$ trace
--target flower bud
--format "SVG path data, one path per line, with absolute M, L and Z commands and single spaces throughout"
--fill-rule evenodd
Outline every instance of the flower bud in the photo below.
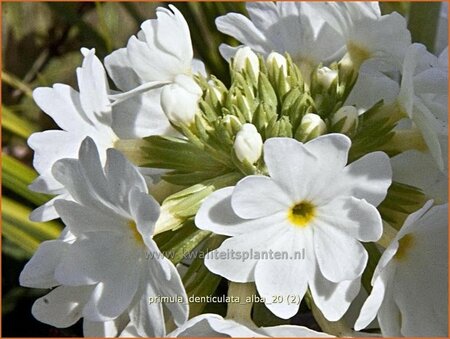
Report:
M 302 119 L 299 127 L 296 133 L 296 139 L 300 141 L 305 142 L 315 138 L 326 133 L 327 129 L 326 125 L 319 115 L 312 113 L 307 113 Z
M 234 144 L 234 150 L 237 157 L 241 162 L 247 161 L 251 164 L 254 164 L 260 157 L 262 153 L 263 142 L 261 136 L 258 132 L 256 128 L 253 124 L 245 123 L 241 128 L 239 132 L 237 133 Z
M 270 68 L 274 63 L 278 68 L 282 68 L 284 76 L 287 76 L 287 62 L 286 58 L 282 55 L 276 52 L 271 52 L 268 56 L 266 62 L 268 67 Z
M 228 114 L 229 115 L 224 116 L 222 120 L 222 122 L 227 131 L 233 136 L 237 134 L 240 130 L 242 125 L 238 118 L 236 116 Z
M 356 131 L 358 124 L 358 116 L 359 118 L 358 110 L 353 106 L 343 106 L 333 115 L 332 120 L 332 128 L 334 131 L 348 135 L 353 135 Z
M 164 87 L 161 93 L 161 105 L 164 112 L 171 122 L 176 125 L 184 124 L 189 125 L 194 122 L 196 114 L 198 110 L 198 102 L 202 94 L 202 90 L 194 80 L 193 78 L 186 75 L 177 75 L 173 83 Z
M 318 83 L 322 85 L 325 88 L 329 88 L 332 83 L 337 77 L 338 76 L 338 72 L 327 67 L 322 67 L 317 70 L 317 79 Z
M 239 72 L 244 70 L 246 68 L 247 62 L 248 61 L 250 65 L 252 71 L 256 78 L 257 79 L 258 79 L 259 73 L 259 61 L 258 57 L 251 49 L 251 48 L 246 46 L 238 49 L 234 57 L 233 63 L 233 67 Z

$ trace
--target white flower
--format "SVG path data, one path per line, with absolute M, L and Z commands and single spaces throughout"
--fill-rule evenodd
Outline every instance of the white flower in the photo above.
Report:
M 32 134 L 28 140 L 28 144 L 34 151 L 34 157 L 33 164 L 40 176 L 30 186 L 31 190 L 49 194 L 59 194 L 65 198 L 69 197 L 61 184 L 53 176 L 51 168 L 58 159 L 75 157 L 83 139 L 88 136 L 94 140 L 100 150 L 100 156 L 103 162 L 106 156 L 106 148 L 113 147 L 118 138 L 111 127 L 112 122 L 111 109 L 108 94 L 109 90 L 105 72 L 101 63 L 95 55 L 95 50 L 88 50 L 83 48 L 82 52 L 84 56 L 82 67 L 76 69 L 80 93 L 76 91 L 68 85 L 56 84 L 51 88 L 41 87 L 34 90 L 33 97 L 38 106 L 55 121 L 62 130 L 50 130 Z M 42 221 L 57 218 L 53 205 L 55 198 L 32 212 L 31 219 Z M 129 126 L 133 122 L 128 121 Z
M 164 87 L 161 93 L 161 104 L 164 112 L 170 121 L 176 125 L 183 124 L 189 125 L 195 121 L 195 116 L 199 108 L 198 106 L 198 102 L 202 94 L 202 90 L 190 76 L 183 75 L 176 76 L 173 84 Z
M 161 106 L 161 92 L 164 87 L 173 83 L 177 77 L 182 75 L 191 77 L 196 73 L 206 74 L 204 64 L 200 61 L 193 58 L 193 50 L 188 25 L 181 13 L 173 6 L 169 5 L 169 9 L 158 7 L 156 11 L 157 18 L 145 21 L 137 35 L 130 38 L 126 48 L 118 49 L 105 58 L 105 65 L 108 73 L 116 85 L 122 92 L 109 96 L 114 102 L 113 112 L 119 128 L 115 128 L 120 138 L 140 138 L 152 135 L 176 135 L 177 133 L 172 127 Z M 126 129 L 125 121 L 136 121 L 134 125 Z M 190 92 L 197 92 L 194 87 Z M 176 92 L 179 87 L 175 86 Z
M 23 286 L 39 288 L 57 287 L 47 295 L 36 301 L 33 307 L 33 314 L 37 319 L 56 326 L 67 326 L 82 317 L 91 322 L 109 322 L 127 314 L 142 336 L 161 336 L 165 334 L 162 303 L 148 303 L 148 297 L 156 295 L 169 296 L 180 296 L 184 302 L 166 304 L 178 325 L 187 320 L 187 298 L 180 278 L 173 264 L 162 255 L 152 237 L 159 214 L 159 205 L 148 193 L 146 183 L 139 171 L 114 149 L 108 149 L 106 164 L 103 170 L 97 148 L 93 140 L 88 137 L 80 146 L 79 159 L 61 159 L 53 167 L 53 175 L 67 190 L 75 201 L 59 200 L 55 201 L 55 208 L 66 226 L 67 235 L 61 239 L 43 242 L 21 274 L 20 282 Z
M 398 98 L 398 103 L 405 113 L 410 117 L 421 132 L 425 142 L 432 156 L 435 160 L 439 169 L 443 171 L 444 166 L 441 147 L 439 141 L 439 135 L 443 135 L 447 134 L 448 121 L 446 116 L 447 106 L 446 102 L 448 87 L 447 81 L 448 77 L 448 68 L 443 65 L 439 67 L 438 59 L 432 55 L 426 52 L 425 46 L 418 44 L 413 44 L 408 48 L 403 65 L 400 92 Z M 437 104 L 433 104 L 433 100 L 438 103 L 440 98 L 446 101 L 441 105 Z
M 346 167 L 347 157 L 351 142 L 349 138 L 340 134 L 327 134 L 304 144 L 289 138 L 275 138 L 267 140 L 264 145 L 264 157 L 270 176 L 249 176 L 243 179 L 234 187 L 229 187 L 216 191 L 205 200 L 196 216 L 195 222 L 199 228 L 230 236 L 226 241 L 205 260 L 205 264 L 213 272 L 235 282 L 246 282 L 255 281 L 259 294 L 266 299 L 266 306 L 276 315 L 283 318 L 293 317 L 299 306 L 294 303 L 288 303 L 287 296 L 295 296 L 302 300 L 308 286 L 316 303 L 327 319 L 334 321 L 342 317 L 360 288 L 359 280 L 367 261 L 367 253 L 359 241 L 376 241 L 382 234 L 381 218 L 375 207 L 382 201 L 391 182 L 391 171 L 388 157 L 382 152 L 371 153 Z M 270 251 L 288 254 L 281 260 L 260 260 L 256 256 L 250 257 L 250 253 Z M 273 304 L 273 296 L 283 296 L 282 302 Z M 229 255 L 231 250 L 240 254 L 240 259 Z M 243 256 L 247 256 L 248 260 L 242 260 Z
M 186 21 L 180 12 L 173 5 L 169 5 L 169 9 L 160 7 L 156 8 L 157 19 L 148 20 L 142 23 L 140 31 L 129 39 L 127 47 L 115 51 L 105 59 L 105 64 L 109 74 L 119 88 L 126 92 L 111 96 L 117 102 L 130 100 L 141 94 L 168 84 L 172 83 L 178 75 L 183 75 L 191 76 L 195 73 L 205 73 L 205 67 L 201 61 L 193 59 L 193 51 L 189 28 Z
M 384 336 L 395 337 L 404 336 L 408 337 L 427 336 L 435 337 L 448 336 L 448 307 L 447 303 L 448 289 L 448 223 L 447 218 L 448 204 L 432 207 L 431 200 L 423 208 L 409 216 L 399 233 L 383 254 L 376 268 L 372 281 L 373 288 L 361 311 L 360 316 L 355 325 L 356 330 L 363 328 L 378 315 L 378 321 Z
M 315 15 L 322 17 L 335 31 L 339 32 L 342 37 L 345 41 L 346 48 L 351 60 L 358 68 L 365 61 L 369 59 L 375 58 L 383 62 L 388 65 L 398 65 L 401 61 L 408 46 L 411 42 L 410 34 L 406 26 L 406 20 L 396 12 L 382 16 L 377 2 L 324 2 L 314 5 Z
M 326 22 L 321 16 L 315 15 L 312 9 L 315 4 L 296 2 L 255 2 L 246 4 L 247 9 L 250 19 L 241 14 L 231 13 L 216 19 L 216 23 L 218 30 L 233 37 L 256 52 L 267 56 L 273 51 L 281 53 L 287 52 L 300 67 L 304 66 L 310 69 L 322 62 L 330 61 L 344 47 L 344 42 L 336 32 Z M 219 49 L 223 57 L 228 60 L 236 53 L 236 48 L 222 44 Z
M 324 333 L 314 331 L 302 326 L 284 325 L 271 327 L 249 328 L 235 321 L 223 318 L 216 314 L 202 314 L 191 319 L 183 325 L 174 331 L 168 334 L 168 337 L 333 337 Z
M 234 144 L 234 150 L 237 157 L 241 162 L 246 161 L 253 165 L 260 157 L 262 153 L 263 142 L 261 136 L 254 125 L 249 123 L 247 123 L 242 125 L 240 131 L 237 133 Z

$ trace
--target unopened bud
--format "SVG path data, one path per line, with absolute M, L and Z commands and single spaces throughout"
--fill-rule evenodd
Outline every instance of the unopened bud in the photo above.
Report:
M 317 79 L 318 83 L 322 85 L 325 88 L 329 88 L 332 83 L 337 77 L 338 76 L 338 72 L 327 67 L 324 67 L 317 69 Z
M 237 134 L 241 129 L 242 125 L 238 118 L 235 116 L 230 114 L 223 117 L 222 122 L 227 131 L 233 136 Z
M 247 62 L 248 61 L 252 71 L 256 78 L 257 79 L 259 75 L 259 61 L 258 57 L 251 49 L 251 48 L 246 46 L 238 49 L 234 57 L 233 64 L 234 68 L 238 71 L 242 71 L 246 68 Z
M 261 136 L 258 132 L 256 128 L 253 124 L 245 123 L 241 128 L 239 132 L 237 133 L 234 144 L 234 150 L 237 157 L 241 162 L 247 161 L 251 164 L 254 164 L 260 157 L 262 153 L 263 142 Z
M 164 112 L 171 122 L 176 125 L 184 124 L 189 125 L 194 122 L 196 114 L 198 110 L 198 102 L 202 94 L 202 90 L 194 80 L 193 78 L 186 75 L 178 75 L 173 83 L 164 87 L 161 93 L 161 105 Z
M 350 136 L 355 133 L 358 126 L 358 120 L 359 116 L 358 111 L 354 106 L 343 106 L 333 115 L 332 120 L 332 129 L 337 132 L 345 134 Z
M 299 127 L 295 136 L 297 140 L 304 142 L 308 141 L 326 133 L 327 129 L 326 125 L 319 115 L 312 113 L 307 113 L 302 119 Z
M 279 68 L 282 68 L 284 76 L 287 76 L 287 62 L 286 58 L 282 55 L 276 52 L 271 52 L 268 56 L 266 62 L 268 67 L 272 67 L 273 63 L 274 64 Z

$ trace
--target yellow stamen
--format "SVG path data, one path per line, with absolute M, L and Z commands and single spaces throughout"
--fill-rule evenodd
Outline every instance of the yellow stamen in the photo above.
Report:
M 288 220 L 296 226 L 302 227 L 306 227 L 310 221 L 314 218 L 316 209 L 314 205 L 307 201 L 303 201 L 296 204 L 289 209 L 288 214 Z
M 399 246 L 397 251 L 395 255 L 394 254 L 394 259 L 400 260 L 404 260 L 406 257 L 409 250 L 413 247 L 415 240 L 413 235 L 411 234 L 406 234 L 404 237 L 399 240 Z
M 131 219 L 128 223 L 128 225 L 132 233 L 133 237 L 136 241 L 138 244 L 143 245 L 144 243 L 144 241 L 140 232 L 138 231 L 136 223 L 132 220 Z

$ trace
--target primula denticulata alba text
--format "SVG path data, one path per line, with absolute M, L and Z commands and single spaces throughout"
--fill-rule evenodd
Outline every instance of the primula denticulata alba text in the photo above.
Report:
M 34 166 L 39 175 L 29 189 L 54 196 L 32 212 L 30 219 L 41 222 L 60 218 L 65 226 L 59 238 L 43 242 L 20 274 L 21 286 L 48 290 L 48 294 L 36 300 L 31 311 L 37 320 L 62 329 L 81 321 L 86 337 L 185 337 L 220 336 L 225 337 L 448 336 L 447 125 L 448 57 L 447 48 L 435 56 L 423 44 L 413 43 L 404 17 L 395 12 L 382 16 L 377 2 L 252 2 L 246 4 L 247 14 L 229 13 L 215 19 L 217 30 L 237 40 L 237 45 L 220 44 L 220 53 L 229 66 L 229 79 L 220 79 L 193 53 L 189 23 L 174 5 L 156 8 L 156 17 L 143 22 L 135 37 L 100 61 L 93 46 L 82 49 L 83 63 L 76 70 L 78 89 L 62 84 L 34 89 L 33 100 L 61 129 L 33 133 L 27 142 L 34 151 Z M 308 323 L 298 321 L 304 313 L 312 314 L 315 320 Z

